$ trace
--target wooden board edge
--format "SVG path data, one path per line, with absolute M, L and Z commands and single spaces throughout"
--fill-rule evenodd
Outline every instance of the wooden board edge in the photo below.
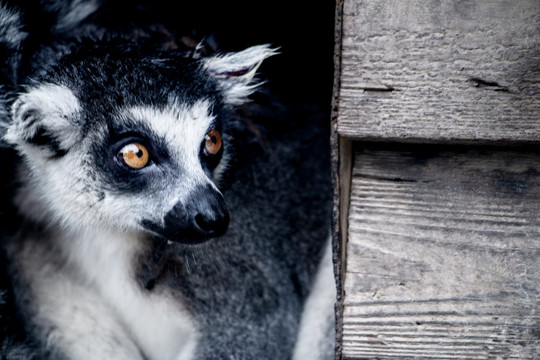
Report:
M 343 12 L 344 0 L 336 0 L 335 15 L 334 52 L 334 73 L 331 116 L 331 147 L 333 196 L 332 223 L 332 245 L 335 280 L 336 280 L 337 295 L 335 309 L 336 331 L 335 359 L 340 360 L 342 355 L 344 280 L 346 259 L 345 255 L 347 230 L 346 223 L 348 208 L 348 200 L 352 169 L 352 146 L 350 141 L 339 136 L 337 130 L 338 109 L 340 85 Z

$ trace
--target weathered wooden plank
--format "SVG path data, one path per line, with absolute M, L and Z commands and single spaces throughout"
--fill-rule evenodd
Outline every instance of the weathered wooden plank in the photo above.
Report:
M 533 359 L 540 355 L 540 152 L 519 150 L 442 148 L 433 146 L 394 148 L 373 146 L 356 150 L 352 177 L 345 282 L 342 351 L 343 359 L 408 357 L 448 359 L 469 358 Z
M 344 279 L 346 259 L 347 225 L 350 194 L 350 188 L 352 169 L 352 141 L 342 138 L 337 133 L 337 123 L 338 113 L 337 100 L 339 93 L 341 39 L 342 39 L 341 27 L 343 0 L 337 0 L 335 12 L 334 55 L 334 82 L 332 94 L 331 133 L 332 177 L 334 191 L 333 198 L 332 223 L 332 243 L 334 270 L 337 294 L 335 307 L 336 333 L 335 360 L 342 360 L 343 303 L 344 297 Z
M 413 0 L 409 1 L 345 0 L 343 12 L 343 28 L 338 129 L 340 135 L 364 140 L 458 142 L 481 141 L 532 142 L 540 141 L 540 0 L 479 0 L 457 1 L 451 0 L 431 1 Z

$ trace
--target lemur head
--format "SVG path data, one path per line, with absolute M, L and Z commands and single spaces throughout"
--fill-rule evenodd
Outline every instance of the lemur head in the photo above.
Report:
M 253 80 L 258 65 L 275 52 L 265 45 L 250 48 L 241 52 L 204 58 L 176 54 L 141 55 L 139 51 L 96 47 L 88 51 L 71 51 L 50 68 L 43 71 L 12 105 L 12 119 L 5 136 L 6 141 L 14 145 L 23 158 L 26 166 L 21 177 L 23 185 L 18 197 L 20 206 L 38 220 L 54 218 L 59 224 L 72 228 L 99 227 L 134 232 L 149 232 L 173 241 L 193 243 L 223 234 L 228 225 L 229 217 L 223 196 L 214 182 L 226 165 L 230 137 L 227 131 L 232 120 L 231 107 L 242 104 L 257 86 Z

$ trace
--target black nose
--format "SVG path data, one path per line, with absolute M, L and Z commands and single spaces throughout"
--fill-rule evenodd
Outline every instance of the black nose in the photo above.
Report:
M 229 214 L 226 208 L 225 202 L 222 195 L 210 185 L 206 185 L 197 188 L 191 193 L 189 198 L 185 201 L 185 209 L 189 218 L 190 225 L 197 236 L 205 237 L 215 237 L 223 235 L 227 229 L 229 224 Z
M 177 203 L 164 217 L 164 227 L 147 222 L 142 225 L 151 231 L 161 235 L 170 240 L 186 243 L 199 243 L 207 240 L 213 237 L 217 237 L 223 235 L 227 229 L 229 224 L 229 215 L 222 194 L 209 185 L 197 187 L 185 201 Z
M 202 214 L 200 213 L 195 216 L 195 223 L 198 227 L 202 233 L 206 233 L 210 237 L 220 236 L 224 234 L 228 227 L 229 221 L 229 215 L 227 211 L 226 212 L 207 214 Z

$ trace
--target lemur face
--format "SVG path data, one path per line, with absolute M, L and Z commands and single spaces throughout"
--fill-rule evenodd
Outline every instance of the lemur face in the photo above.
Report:
M 214 113 L 212 104 L 217 104 L 207 99 L 199 99 L 192 103 L 168 104 L 163 107 L 147 105 L 129 105 L 121 108 L 106 129 L 101 129 L 87 152 L 95 155 L 99 184 L 108 190 L 103 200 L 112 219 L 117 218 L 119 212 L 133 218 L 139 212 L 141 216 L 136 222 L 145 229 L 171 240 L 187 242 L 195 242 L 224 234 L 230 218 L 222 195 L 214 183 L 216 170 L 225 166 L 228 135 L 224 133 L 226 127 L 223 110 Z M 116 207 L 120 204 L 125 207 L 121 211 Z
M 12 108 L 12 121 L 4 139 L 16 146 L 28 166 L 30 175 L 19 197 L 21 206 L 34 207 L 34 214 L 39 217 L 39 212 L 46 211 L 48 216 L 54 215 L 60 223 L 76 229 L 91 226 L 134 232 L 149 232 L 172 241 L 191 243 L 222 235 L 228 227 L 229 217 L 223 196 L 215 183 L 217 175 L 225 168 L 230 140 L 227 131 L 231 117 L 228 113 L 232 105 L 241 104 L 254 89 L 252 82 L 258 63 L 274 53 L 266 46 L 257 46 L 238 53 L 204 59 L 143 57 L 127 53 L 84 56 L 68 55 L 17 99 Z

